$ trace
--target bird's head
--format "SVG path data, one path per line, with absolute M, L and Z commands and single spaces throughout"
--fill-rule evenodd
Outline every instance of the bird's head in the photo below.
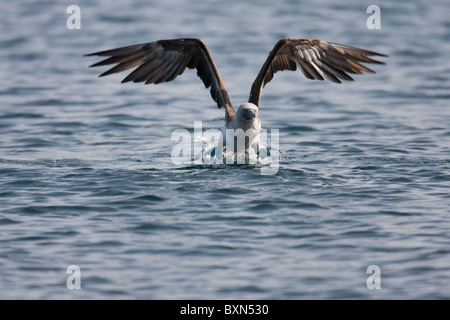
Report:
M 252 103 L 244 103 L 239 106 L 237 113 L 238 116 L 246 121 L 252 121 L 259 118 L 258 115 L 258 107 Z

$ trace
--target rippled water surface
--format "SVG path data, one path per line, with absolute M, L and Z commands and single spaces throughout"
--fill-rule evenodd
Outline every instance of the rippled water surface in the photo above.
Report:
M 295 1 L 126 1 L 114 4 L 109 1 L 8 1 L 0 12 L 0 136 L 0 298 L 5 299 L 341 299 L 450 299 L 450 141 L 449 74 L 450 30 L 448 1 L 381 2 L 381 30 L 368 30 L 366 9 L 372 1 L 319 2 Z M 356 81 L 340 84 L 306 80 L 300 72 L 281 72 L 263 91 L 260 114 L 264 129 L 279 129 L 280 162 L 276 175 L 262 175 L 260 166 L 175 165 L 171 159 L 173 130 L 194 128 L 194 121 L 201 121 L 205 129 L 221 129 L 224 113 L 217 109 L 193 71 L 188 71 L 171 83 L 158 85 L 120 84 L 125 74 L 96 78 L 105 68 L 87 69 L 96 59 L 81 56 L 92 51 L 175 37 L 201 37 L 207 43 L 236 107 L 247 99 L 250 86 L 273 45 L 282 37 L 316 38 L 386 53 L 385 64 L 373 67 L 377 73 L 354 77 Z M 81 7 L 81 29 L 68 30 L 66 8 L 73 3 Z M 81 271 L 81 290 L 69 290 L 66 285 L 69 265 L 78 265 Z M 380 268 L 381 290 L 367 288 L 367 268 L 373 264 Z

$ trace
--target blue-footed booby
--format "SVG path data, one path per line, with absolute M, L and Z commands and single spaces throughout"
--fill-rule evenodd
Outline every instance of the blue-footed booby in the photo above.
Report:
M 179 39 L 161 40 L 91 53 L 85 56 L 106 56 L 107 58 L 89 67 L 117 64 L 115 66 L 99 75 L 100 77 L 137 67 L 121 82 L 141 82 L 157 84 L 173 80 L 184 72 L 186 68 L 197 70 L 197 75 L 203 82 L 206 88 L 210 88 L 211 96 L 219 108 L 225 108 L 225 122 L 224 129 L 231 129 L 253 130 L 249 136 L 252 144 L 259 150 L 259 132 L 261 128 L 261 122 L 259 118 L 259 109 L 261 92 L 264 86 L 273 79 L 274 74 L 279 71 L 288 70 L 293 71 L 300 69 L 306 78 L 314 80 L 322 80 L 326 79 L 339 84 L 342 80 L 353 81 L 349 74 L 376 73 L 361 63 L 385 64 L 369 57 L 374 56 L 386 56 L 376 52 L 349 46 L 313 39 L 291 38 L 281 39 L 276 43 L 259 72 L 251 87 L 248 103 L 242 103 L 236 111 L 232 106 L 226 87 L 219 74 L 218 70 L 206 45 L 201 39 L 191 38 L 181 38 Z

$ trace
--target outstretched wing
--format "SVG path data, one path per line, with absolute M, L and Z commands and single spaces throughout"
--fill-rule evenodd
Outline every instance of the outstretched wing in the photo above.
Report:
M 198 77 L 200 77 L 206 88 L 211 87 L 210 92 L 213 99 L 217 104 L 219 108 L 226 107 L 231 109 L 231 105 L 226 88 L 220 76 L 213 60 L 204 42 L 200 39 L 193 39 L 187 38 L 185 39 L 161 40 L 153 42 L 134 45 L 87 54 L 86 56 L 107 56 L 108 58 L 90 66 L 91 67 L 113 64 L 117 65 L 101 74 L 100 77 L 138 67 L 122 80 L 122 82 L 144 82 L 148 84 L 152 83 L 156 84 L 171 81 L 184 72 L 186 68 L 192 69 L 196 68 Z
M 278 71 L 288 70 L 295 71 L 298 67 L 308 79 L 317 80 L 324 80 L 324 78 L 337 83 L 341 83 L 340 79 L 351 81 L 354 80 L 347 73 L 362 74 L 363 71 L 373 73 L 374 71 L 362 65 L 361 63 L 370 63 L 383 64 L 385 63 L 369 58 L 369 56 L 385 56 L 385 55 L 375 52 L 348 46 L 323 41 L 316 39 L 300 39 L 292 38 L 279 40 L 269 55 L 261 69 L 252 86 L 249 99 L 250 102 L 258 106 L 260 101 L 261 90 L 267 83 L 271 81 L 274 75 Z

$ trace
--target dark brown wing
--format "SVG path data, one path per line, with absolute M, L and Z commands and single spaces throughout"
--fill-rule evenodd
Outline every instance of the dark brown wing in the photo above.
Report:
M 369 58 L 369 56 L 385 56 L 385 55 L 371 51 L 338 44 L 330 43 L 316 39 L 297 39 L 293 38 L 279 40 L 269 55 L 261 69 L 252 86 L 249 99 L 249 102 L 253 103 L 258 106 L 260 101 L 261 90 L 271 80 L 277 71 L 289 70 L 294 71 L 299 68 L 308 79 L 324 80 L 324 77 L 333 82 L 341 83 L 340 79 L 351 81 L 353 80 L 347 73 L 362 74 L 362 71 L 374 73 L 374 71 L 362 65 L 361 63 L 370 63 L 383 64 L 385 63 Z
M 87 54 L 86 56 L 107 56 L 108 58 L 92 65 L 90 67 L 114 64 L 118 64 L 100 75 L 103 76 L 124 71 L 136 67 L 122 82 L 145 82 L 145 84 L 153 83 L 156 84 L 170 81 L 183 73 L 186 68 L 192 69 L 197 68 L 197 74 L 203 82 L 206 88 L 211 87 L 210 93 L 213 99 L 217 104 L 219 108 L 226 107 L 232 109 L 226 88 L 220 76 L 213 60 L 204 42 L 200 39 L 182 39 L 162 40 L 129 46 Z

